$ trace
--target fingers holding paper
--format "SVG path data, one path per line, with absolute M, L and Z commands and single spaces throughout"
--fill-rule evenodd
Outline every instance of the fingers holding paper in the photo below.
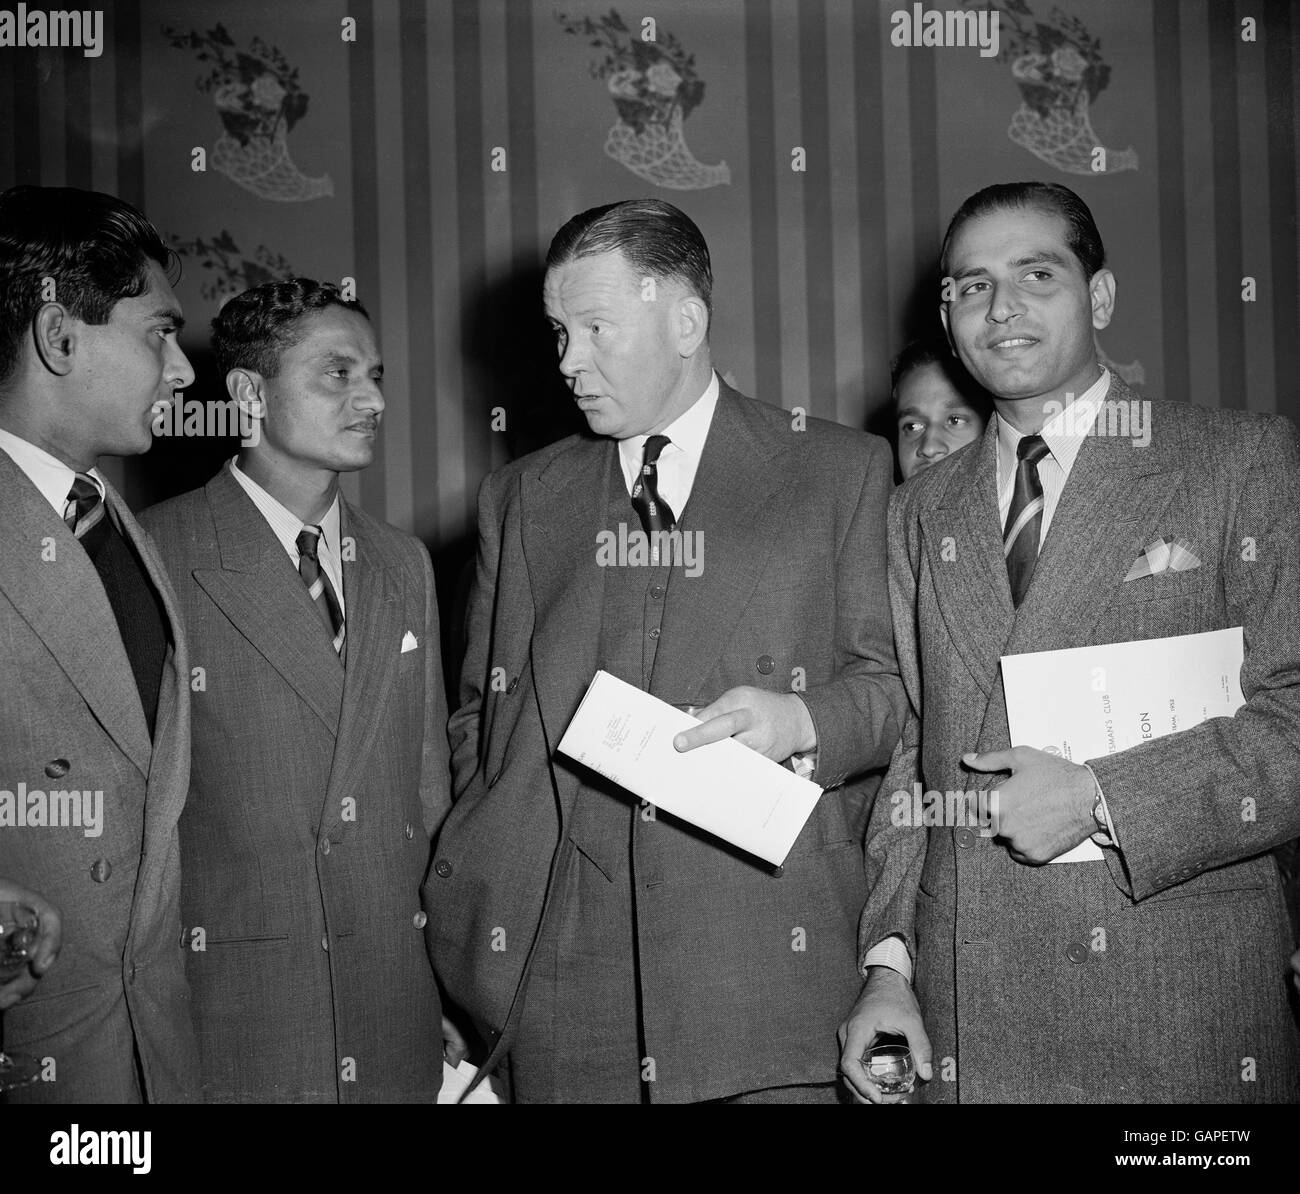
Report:
M 1016 861 L 1031 865 L 1045 864 L 1091 836 L 1098 829 L 1092 815 L 1097 793 L 1093 778 L 1087 767 L 1031 747 L 1019 747 L 981 754 L 971 752 L 962 756 L 963 763 L 972 771 L 987 772 L 1010 771 L 1012 777 L 999 783 L 990 802 L 992 829 Z
M 700 724 L 674 737 L 674 746 L 681 753 L 731 736 L 771 760 L 782 763 L 793 755 L 810 751 L 816 748 L 816 735 L 811 716 L 804 702 L 794 693 L 775 693 L 749 686 L 739 686 L 729 690 L 709 705 L 695 712 Z

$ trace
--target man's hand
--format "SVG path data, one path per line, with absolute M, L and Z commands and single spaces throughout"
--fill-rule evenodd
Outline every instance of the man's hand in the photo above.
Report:
M 991 806 L 992 830 L 1005 841 L 1012 859 L 1025 864 L 1042 864 L 1076 846 L 1098 830 L 1092 814 L 1096 801 L 1096 788 L 1090 769 L 1034 748 L 1020 747 L 983 754 L 967 753 L 962 760 L 969 769 L 982 772 L 1011 771 L 1012 777 L 998 785 Z
M 875 1103 L 898 1102 L 901 1096 L 885 1096 L 871 1079 L 863 1062 L 863 1057 L 880 1034 L 893 1034 L 906 1036 L 918 1079 L 928 1082 L 932 1075 L 931 1048 L 917 1001 L 910 985 L 899 972 L 885 966 L 873 966 L 859 999 L 837 1033 L 842 1048 L 840 1064 L 842 1078 L 860 1100 Z
M 773 761 L 783 763 L 793 755 L 812 751 L 817 745 L 814 726 L 806 705 L 796 694 L 775 693 L 748 686 L 740 686 L 729 690 L 696 714 L 702 724 L 676 735 L 673 745 L 680 753 L 730 736 Z
M 451 1019 L 443 1014 L 442 1021 L 442 1031 L 444 1042 L 444 1056 L 448 1064 L 455 1068 L 468 1056 L 469 1051 L 468 1046 L 463 1036 Z
M 34 990 L 39 980 L 54 962 L 61 948 L 61 916 L 56 907 L 41 896 L 5 879 L 0 879 L 0 902 L 14 902 L 29 906 L 37 912 L 40 920 L 40 934 L 35 955 L 17 977 L 0 986 L 0 1012 L 12 1007 Z

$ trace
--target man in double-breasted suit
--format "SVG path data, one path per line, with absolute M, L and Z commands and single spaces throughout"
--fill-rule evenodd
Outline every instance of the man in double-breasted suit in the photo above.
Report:
M 383 409 L 379 348 L 365 310 L 328 285 L 294 279 L 257 286 L 228 301 L 214 322 L 213 347 L 232 399 L 253 419 L 238 456 L 203 487 L 145 512 L 176 585 L 191 637 L 195 683 L 191 789 L 181 831 L 186 952 L 202 1059 L 204 1097 L 210 1101 L 432 1101 L 441 1084 L 443 1045 L 439 996 L 424 944 L 419 889 L 429 862 L 429 841 L 448 804 L 446 725 L 434 583 L 428 554 L 417 540 L 367 515 L 341 497 L 337 478 L 370 463 Z
M 858 1059 L 878 1031 L 906 1033 L 929 1100 L 979 1102 L 1293 1101 L 1299 1093 L 1296 1030 L 1287 1002 L 1288 923 L 1271 848 L 1295 835 L 1300 825 L 1300 466 L 1295 426 L 1281 418 L 1140 398 L 1099 364 L 1093 335 L 1110 321 L 1116 290 L 1091 213 L 1076 194 L 1054 183 L 993 186 L 965 201 L 945 238 L 943 322 L 963 363 L 995 397 L 997 414 L 981 438 L 899 489 L 890 508 L 890 577 L 899 655 L 912 709 L 868 830 L 870 895 L 861 924 L 865 989 L 845 1028 L 844 1073 L 863 1098 L 882 1100 Z M 1235 627 L 1245 630 L 1240 711 L 1085 763 L 1010 743 L 1000 656 L 1168 637 Z M 990 836 L 957 803 L 953 823 L 918 827 L 892 793 L 997 790 Z M 1041 865 L 1091 838 L 1101 858 Z
M 16 187 L 0 195 L 0 401 L 0 654 L 5 692 L 0 711 L 0 878 L 46 900 L 62 913 L 62 951 L 22 1001 L 2 1012 L 3 1050 L 41 1060 L 39 1080 L 0 1096 L 0 1102 L 136 1103 L 190 1100 L 197 1094 L 197 1056 L 180 950 L 178 821 L 185 798 L 189 769 L 189 662 L 176 599 L 155 548 L 119 495 L 94 467 L 99 455 L 143 453 L 150 447 L 155 409 L 194 379 L 176 336 L 183 321 L 166 273 L 171 256 L 157 232 L 137 210 L 111 196 L 65 188 Z
M 480 543 L 459 709 L 451 720 L 455 797 L 426 886 L 431 951 L 449 993 L 482 1024 L 498 1058 L 509 1051 L 514 1097 L 523 1102 L 697 1101 L 738 1097 L 767 1101 L 835 1101 L 837 1001 L 855 986 L 854 903 L 866 894 L 859 865 L 864 812 L 898 733 L 901 699 L 887 614 L 881 531 L 893 470 L 883 440 L 743 398 L 713 373 L 707 341 L 712 288 L 707 249 L 697 227 L 673 206 L 645 199 L 576 215 L 554 238 L 543 292 L 565 375 L 594 435 L 571 437 L 492 474 L 480 490 Z M 679 749 L 731 736 L 774 760 L 805 768 L 827 790 L 782 867 L 774 868 L 652 808 L 556 753 L 556 746 L 598 667 L 700 717 Z

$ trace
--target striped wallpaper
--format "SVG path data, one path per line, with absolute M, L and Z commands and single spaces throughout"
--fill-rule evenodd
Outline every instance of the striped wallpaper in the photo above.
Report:
M 934 318 L 933 268 L 945 220 L 964 196 L 988 182 L 1040 177 L 1074 186 L 1094 208 L 1119 282 L 1118 316 L 1100 341 L 1110 360 L 1142 369 L 1148 391 L 1207 404 L 1300 414 L 1300 307 L 1296 172 L 1300 15 L 1292 4 L 1254 0 L 999 0 L 1045 24 L 1056 7 L 1087 30 L 1110 74 L 1085 116 L 1114 161 L 1137 167 L 1077 175 L 1042 159 L 1009 136 L 1026 62 L 983 57 L 976 48 L 893 46 L 891 15 L 912 5 L 869 0 L 316 0 L 270 5 L 261 0 L 123 0 L 106 9 L 106 50 L 96 59 L 74 50 L 0 49 L 0 180 L 95 187 L 132 200 L 189 250 L 180 294 L 191 323 L 185 341 L 203 377 L 196 392 L 215 392 L 204 332 L 224 288 L 279 265 L 319 278 L 352 278 L 380 328 L 387 369 L 385 432 L 376 464 L 345 486 L 370 511 L 418 534 L 438 553 L 457 553 L 472 530 L 475 489 L 487 471 L 560 430 L 571 415 L 537 322 L 540 258 L 554 229 L 578 209 L 651 193 L 680 204 L 701 225 L 715 255 L 715 360 L 744 392 L 857 426 L 880 418 L 891 355 Z M 604 150 L 617 118 L 610 78 L 592 75 L 605 52 L 564 25 L 614 8 L 635 38 L 646 16 L 689 57 L 705 94 L 681 125 L 686 151 L 715 185 L 675 190 L 641 178 Z M 205 34 L 219 25 L 259 73 L 274 46 L 308 103 L 281 146 L 292 160 L 274 186 L 314 198 L 258 193 L 212 165 L 235 91 L 200 91 L 210 66 L 163 31 Z M 148 457 L 112 467 L 136 505 L 201 482 L 219 458 L 217 445 L 159 444 Z M 1257 301 L 1241 301 L 1244 276 L 1256 279 Z M 207 171 L 190 168 L 195 146 L 208 153 Z M 203 256 L 223 233 L 235 249 Z M 1257 20 L 1255 41 L 1241 39 L 1243 19 Z M 267 74 L 260 95 L 274 103 L 277 87 Z

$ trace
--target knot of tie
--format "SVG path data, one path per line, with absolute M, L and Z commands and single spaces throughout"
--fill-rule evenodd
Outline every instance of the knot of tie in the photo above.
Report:
M 1020 440 L 1017 446 L 1017 456 L 1020 461 L 1036 465 L 1046 456 L 1050 453 L 1050 449 L 1044 440 L 1040 435 L 1026 435 Z
M 86 545 L 86 535 L 102 522 L 104 514 L 103 500 L 99 488 L 87 473 L 76 473 L 65 502 L 64 521 L 74 535 Z M 92 538 L 91 543 L 97 542 L 99 536 Z
M 318 541 L 322 532 L 321 528 L 312 526 L 304 526 L 297 536 L 296 545 L 300 555 L 308 558 L 314 561 L 318 559 Z

